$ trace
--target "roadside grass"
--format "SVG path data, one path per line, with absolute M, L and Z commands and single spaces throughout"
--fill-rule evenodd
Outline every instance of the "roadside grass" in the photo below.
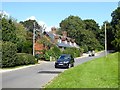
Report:
M 106 57 L 98 58 L 93 60 L 77 66 L 68 70 L 67 70 L 60 74 L 44 87 L 47 88 L 118 88 L 118 53 L 120 56 L 120 53 L 117 52 L 117 53 L 110 54 Z

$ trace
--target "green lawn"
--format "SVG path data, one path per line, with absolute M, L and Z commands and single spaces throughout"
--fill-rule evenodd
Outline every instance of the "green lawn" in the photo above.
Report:
M 114 54 L 109 54 L 106 59 L 105 57 L 104 57 L 93 60 L 80 65 L 65 71 L 57 76 L 56 78 L 45 86 L 45 88 L 118 88 L 118 53 L 112 53 Z

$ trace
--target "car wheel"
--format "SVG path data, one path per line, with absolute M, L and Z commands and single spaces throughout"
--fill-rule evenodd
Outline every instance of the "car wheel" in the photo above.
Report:
M 57 68 L 57 66 L 54 67 Z
M 74 67 L 74 63 L 70 65 L 72 66 L 70 67 Z

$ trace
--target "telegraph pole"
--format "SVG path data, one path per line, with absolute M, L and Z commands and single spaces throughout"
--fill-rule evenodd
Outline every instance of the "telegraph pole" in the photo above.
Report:
M 106 21 L 105 23 L 105 55 L 107 58 L 107 38 L 106 27 Z
M 35 44 L 35 21 L 33 24 L 33 56 L 35 56 L 35 52 L 34 48 Z

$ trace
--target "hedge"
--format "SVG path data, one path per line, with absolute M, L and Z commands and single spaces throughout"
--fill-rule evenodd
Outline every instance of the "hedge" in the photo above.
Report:
M 64 54 L 71 54 L 75 59 L 75 57 L 79 57 L 81 53 L 80 49 L 76 48 L 67 48 L 61 53 Z
M 52 57 L 56 59 L 60 56 L 61 52 L 59 48 L 56 46 L 51 47 L 49 50 L 47 50 L 44 55 L 45 60 L 50 60 L 50 57 Z
M 19 66 L 17 65 L 22 65 L 35 64 L 37 62 L 34 57 L 33 55 L 24 53 L 17 53 L 17 58 L 16 65 Z
M 2 67 L 11 67 L 15 66 L 17 58 L 17 48 L 16 44 L 15 44 L 11 42 L 3 42 L 2 45 Z

